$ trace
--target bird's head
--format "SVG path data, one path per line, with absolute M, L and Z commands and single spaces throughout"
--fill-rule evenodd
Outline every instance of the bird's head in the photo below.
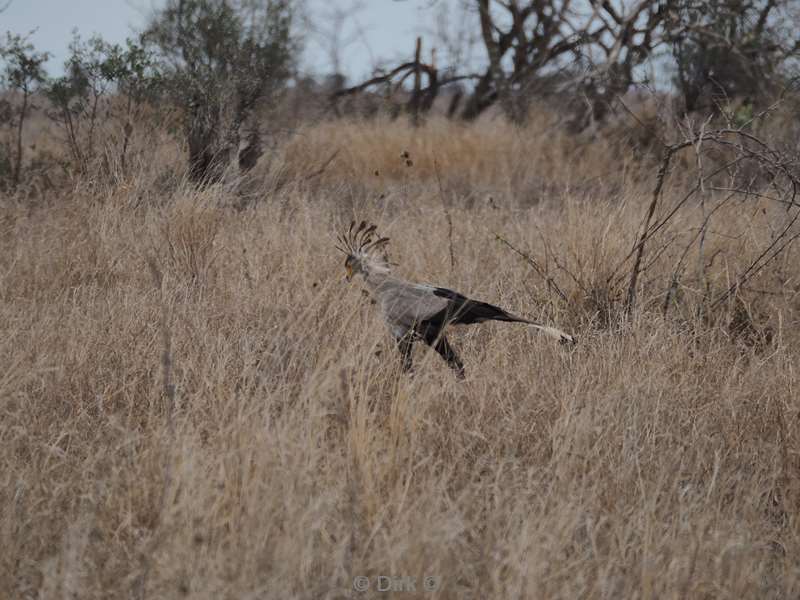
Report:
M 385 247 L 390 238 L 381 237 L 377 234 L 375 225 L 368 225 L 364 220 L 356 227 L 356 221 L 352 221 L 347 232 L 338 236 L 339 244 L 335 247 L 346 255 L 345 266 L 347 280 L 350 281 L 354 275 L 361 274 L 365 278 L 374 273 L 389 273 L 389 265 Z

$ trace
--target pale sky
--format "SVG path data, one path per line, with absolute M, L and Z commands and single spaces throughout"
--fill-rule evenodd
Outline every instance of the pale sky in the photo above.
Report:
M 305 32 L 305 48 L 302 64 L 304 71 L 316 74 L 331 73 L 330 53 L 327 49 L 333 32 L 339 32 L 342 70 L 354 81 L 369 76 L 375 63 L 412 59 L 415 35 L 433 31 L 437 11 L 452 0 L 305 0 L 305 13 L 316 32 Z M 121 43 L 135 31 L 142 28 L 149 13 L 161 4 L 160 0 L 11 0 L 11 4 L 0 16 L 0 36 L 7 31 L 20 34 L 34 31 L 30 39 L 38 50 L 51 52 L 53 57 L 48 65 L 49 73 L 56 74 L 64 60 L 73 29 L 77 28 L 84 38 L 97 33 L 110 42 Z M 350 15 L 338 23 L 335 18 L 336 13 Z M 355 4 L 359 5 L 358 10 L 348 10 Z M 0 0 L 1 7 L 9 0 Z

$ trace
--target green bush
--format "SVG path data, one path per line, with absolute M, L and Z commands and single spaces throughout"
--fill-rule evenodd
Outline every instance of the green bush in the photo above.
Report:
M 156 48 L 165 67 L 165 76 L 172 101 L 182 110 L 185 120 L 184 128 L 189 151 L 189 175 L 197 183 L 217 181 L 232 161 L 238 148 L 244 128 L 258 106 L 284 87 L 291 73 L 292 60 L 297 48 L 291 34 L 293 14 L 291 0 L 268 0 L 262 3 L 251 0 L 169 0 L 164 8 L 156 12 L 145 35 L 147 42 Z M 252 164 L 252 155 L 246 164 L 240 160 L 240 168 Z M 258 144 L 257 128 L 253 143 Z

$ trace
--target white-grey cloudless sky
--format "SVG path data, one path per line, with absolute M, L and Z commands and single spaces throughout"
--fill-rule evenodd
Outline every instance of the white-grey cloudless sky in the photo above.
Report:
M 326 49 L 332 31 L 339 29 L 332 17 L 336 12 L 350 13 L 349 8 L 357 1 L 361 7 L 352 13 L 355 19 L 349 18 L 341 26 L 341 46 L 340 61 L 344 72 L 353 80 L 368 76 L 376 63 L 411 58 L 415 36 L 419 33 L 430 32 L 435 9 L 431 9 L 432 0 L 309 0 L 305 1 L 305 11 L 317 32 L 304 31 L 305 47 L 302 64 L 306 71 L 316 74 L 326 74 L 331 72 L 330 52 Z M 75 28 L 85 38 L 97 33 L 110 42 L 121 43 L 143 27 L 149 14 L 162 3 L 158 0 L 11 0 L 11 4 L 0 16 L 0 35 L 7 31 L 19 34 L 31 33 L 30 40 L 39 51 L 49 51 L 53 55 L 48 67 L 52 74 L 59 71 Z

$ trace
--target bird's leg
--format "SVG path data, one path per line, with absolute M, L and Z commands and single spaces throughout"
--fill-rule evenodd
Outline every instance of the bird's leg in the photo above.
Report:
M 463 379 L 465 378 L 464 365 L 444 335 L 438 337 L 434 342 L 433 347 L 442 357 L 455 372 L 457 379 Z
M 412 358 L 413 336 L 409 333 L 397 339 L 398 348 L 401 354 L 402 368 L 405 372 L 411 371 L 412 367 Z

